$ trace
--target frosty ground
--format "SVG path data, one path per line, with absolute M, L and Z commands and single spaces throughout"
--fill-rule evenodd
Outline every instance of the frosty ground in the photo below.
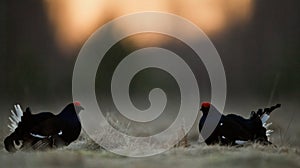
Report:
M 186 167 L 243 167 L 248 168 L 270 167 L 274 168 L 291 167 L 300 167 L 300 152 L 298 148 L 285 147 L 263 146 L 256 144 L 249 145 L 245 147 L 231 147 L 209 146 L 202 144 L 194 144 L 187 148 L 174 148 L 162 154 L 144 158 L 140 158 L 122 157 L 100 149 L 91 149 L 90 147 L 86 146 L 82 149 L 77 148 L 83 144 L 77 141 L 71 146 L 64 149 L 44 152 L 19 152 L 11 155 L 3 150 L 0 153 L 0 161 L 1 167 L 74 167 L 72 168 L 81 167 Z
M 275 131 L 270 140 L 277 146 L 262 146 L 258 144 L 248 144 L 242 147 L 222 147 L 217 145 L 213 146 L 207 146 L 202 143 L 197 143 L 197 122 L 189 135 L 189 142 L 190 146 L 186 148 L 180 147 L 171 149 L 163 153 L 149 157 L 139 158 L 125 157 L 114 154 L 102 149 L 87 138 L 80 138 L 69 146 L 61 149 L 43 152 L 19 152 L 12 154 L 6 152 L 3 146 L 3 139 L 9 134 L 7 126 L 8 116 L 3 115 L 1 126 L 2 133 L 0 137 L 0 167 L 73 167 L 71 168 L 81 167 L 141 167 L 145 168 L 150 167 L 182 167 L 186 168 L 195 167 L 202 167 L 209 168 L 214 167 L 221 168 L 225 167 L 232 168 L 236 167 L 251 168 L 265 168 L 269 167 L 276 168 L 300 167 L 300 145 L 299 141 L 300 135 L 299 129 L 300 125 L 296 120 L 300 117 L 295 107 L 284 104 L 280 110 L 274 112 L 271 117 L 272 127 Z M 248 116 L 248 111 L 254 107 L 246 107 L 244 106 L 240 109 L 246 109 L 242 116 Z M 242 111 L 238 109 L 228 109 L 227 111 L 231 112 Z

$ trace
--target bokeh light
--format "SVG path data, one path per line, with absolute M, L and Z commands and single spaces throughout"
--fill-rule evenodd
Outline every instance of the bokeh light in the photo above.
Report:
M 189 0 L 185 1 L 179 0 L 153 0 L 149 1 L 127 0 L 116 0 L 112 1 L 108 0 L 46 0 L 45 3 L 49 19 L 54 28 L 57 41 L 59 46 L 67 50 L 78 45 L 83 43 L 96 29 L 108 21 L 120 16 L 136 12 L 147 11 L 156 11 L 169 12 L 186 18 L 190 20 L 210 35 L 218 33 L 225 30 L 232 25 L 246 22 L 251 16 L 253 8 L 253 2 L 250 0 L 199 0 Z M 115 31 L 123 31 L 130 28 L 130 24 L 125 26 L 116 28 Z M 171 26 L 177 27 L 171 23 L 161 23 L 158 17 L 157 24 L 169 24 Z M 161 39 L 154 39 L 159 42 Z

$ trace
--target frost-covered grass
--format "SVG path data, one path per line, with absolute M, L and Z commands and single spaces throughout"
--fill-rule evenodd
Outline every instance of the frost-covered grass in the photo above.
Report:
M 186 168 L 193 167 L 226 167 L 230 168 L 239 167 L 249 168 L 270 167 L 274 168 L 289 167 L 300 167 L 300 153 L 299 149 L 288 147 L 261 146 L 256 144 L 240 148 L 230 147 L 210 146 L 195 144 L 187 148 L 174 148 L 161 154 L 144 158 L 138 158 L 122 157 L 98 148 L 93 149 L 86 144 L 84 147 L 82 142 L 78 141 L 66 148 L 47 152 L 20 152 L 13 154 L 9 154 L 3 150 L 0 153 L 0 161 L 1 167 L 73 167 L 71 168 L 81 167 L 141 167 L 145 168 L 150 167 L 182 167 Z
M 237 167 L 250 168 L 264 168 L 268 167 L 277 168 L 300 167 L 300 149 L 295 147 L 287 146 L 264 146 L 257 144 L 253 144 L 249 143 L 242 147 L 231 147 L 215 145 L 213 146 L 208 146 L 203 143 L 198 143 L 195 141 L 189 139 L 189 147 L 175 147 L 163 153 L 154 156 L 141 158 L 136 158 L 120 156 L 107 151 L 102 148 L 90 139 L 84 134 L 82 134 L 79 139 L 68 146 L 64 148 L 60 149 L 41 152 L 19 152 L 12 154 L 5 151 L 1 145 L 0 156 L 0 167 L 70 167 L 74 168 L 81 167 L 120 167 L 124 168 L 129 167 L 139 167 L 143 168 L 152 167 L 174 167 L 178 168 L 182 167 L 186 168 L 195 167 L 202 167 L 209 168 L 214 167 L 221 168 L 233 168 Z M 111 143 L 117 147 L 120 147 L 120 140 L 113 140 L 112 138 Z M 146 148 L 143 146 L 137 146 L 134 148 Z M 107 136 L 108 132 L 102 135 Z
M 208 146 L 197 143 L 197 122 L 195 127 L 189 134 L 188 143 L 192 145 L 185 148 L 181 147 L 171 149 L 161 154 L 149 157 L 141 158 L 133 158 L 116 155 L 105 150 L 88 138 L 83 134 L 78 140 L 66 147 L 61 149 L 44 152 L 19 152 L 12 154 L 5 151 L 1 142 L 0 145 L 0 167 L 69 167 L 73 168 L 82 167 L 117 167 L 115 168 L 138 167 L 146 168 L 155 167 L 170 167 L 179 168 L 202 167 L 209 168 L 213 167 L 222 168 L 233 168 L 237 167 L 250 168 L 277 168 L 300 167 L 300 140 L 300 131 L 299 133 L 300 123 L 295 121 L 300 116 L 296 110 L 295 117 L 291 115 L 293 111 L 300 108 L 296 108 L 286 109 L 290 106 L 286 105 L 272 115 L 271 121 L 274 124 L 271 126 L 275 131 L 270 140 L 277 146 L 263 146 L 256 144 L 248 144 L 243 147 L 222 147 L 217 145 L 213 146 Z M 137 131 L 131 129 L 127 124 L 123 125 L 111 116 L 107 119 L 116 127 L 124 132 L 131 131 Z M 126 143 L 130 144 L 127 139 L 117 138 L 111 138 L 109 142 L 115 148 L 119 148 Z M 3 142 L 3 138 L 8 135 L 7 120 L 8 116 L 3 116 L 6 120 L 2 119 L 0 141 Z M 99 138 L 112 136 L 109 128 L 105 128 L 99 134 Z M 131 147 L 138 149 L 145 148 L 145 144 L 143 143 Z M 248 112 L 245 112 L 244 116 L 248 116 Z M 290 128 L 287 124 L 291 122 Z M 146 147 L 153 147 L 151 144 Z

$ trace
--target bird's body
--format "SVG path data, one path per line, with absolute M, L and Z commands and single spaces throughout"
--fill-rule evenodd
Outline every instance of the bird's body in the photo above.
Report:
M 10 128 L 16 127 L 11 134 L 6 138 L 4 142 L 6 150 L 10 152 L 14 152 L 17 151 L 16 146 L 20 146 L 20 149 L 25 150 L 40 150 L 60 147 L 68 145 L 72 142 L 77 139 L 81 131 L 81 124 L 76 112 L 83 109 L 80 105 L 73 103 L 69 103 L 57 116 L 49 112 L 43 112 L 36 114 L 32 114 L 28 107 L 24 113 L 17 112 L 21 110 L 20 106 L 15 107 L 16 113 L 17 115 L 11 117 L 12 125 L 11 123 Z M 21 117 L 17 116 L 21 114 Z M 13 120 L 17 118 L 21 119 Z M 13 121 L 19 121 L 17 123 Z
M 266 134 L 266 128 L 263 127 L 263 124 L 260 118 L 259 117 L 246 119 L 240 116 L 233 114 L 229 114 L 225 117 L 229 120 L 231 120 L 235 122 L 241 127 L 243 127 L 244 131 L 248 132 L 248 136 L 241 136 L 239 140 L 240 140 L 248 141 L 246 140 L 254 141 L 261 141 L 259 140 L 265 141 L 267 142 L 268 140 Z
M 228 117 L 224 115 L 222 115 L 216 127 L 209 136 L 205 139 L 205 143 L 209 145 L 213 144 L 232 145 L 235 143 L 235 140 L 246 140 L 251 139 L 251 135 L 247 129 L 242 125 Z M 204 114 L 199 123 L 199 128 L 200 132 L 201 132 L 205 122 L 211 122 L 206 120 L 207 116 L 205 115 Z
M 257 142 L 261 142 L 265 144 L 270 144 L 269 139 L 268 141 L 268 136 L 271 131 L 267 130 L 267 126 L 265 118 L 268 118 L 270 113 L 277 108 L 281 106 L 279 105 L 274 106 L 265 111 L 260 113 L 261 109 L 257 112 L 253 112 L 249 119 L 244 118 L 241 116 L 234 114 L 223 115 L 210 104 L 204 104 L 201 108 L 203 115 L 200 121 L 199 126 L 199 130 L 201 133 L 205 122 L 212 122 L 206 119 L 209 113 L 215 113 L 221 115 L 217 125 L 210 135 L 205 140 L 206 144 L 211 145 L 211 144 L 232 145 L 240 144 L 242 142 L 250 141 Z

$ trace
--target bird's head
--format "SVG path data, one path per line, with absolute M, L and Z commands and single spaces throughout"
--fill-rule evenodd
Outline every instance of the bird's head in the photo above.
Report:
M 74 103 L 73 101 L 73 104 L 75 108 L 76 113 L 78 113 L 82 110 L 84 110 L 84 108 L 82 107 L 80 102 L 79 101 L 75 101 Z
M 201 104 L 201 108 L 199 109 L 204 113 L 202 114 L 207 114 L 209 111 L 211 105 L 210 102 L 204 102 Z

